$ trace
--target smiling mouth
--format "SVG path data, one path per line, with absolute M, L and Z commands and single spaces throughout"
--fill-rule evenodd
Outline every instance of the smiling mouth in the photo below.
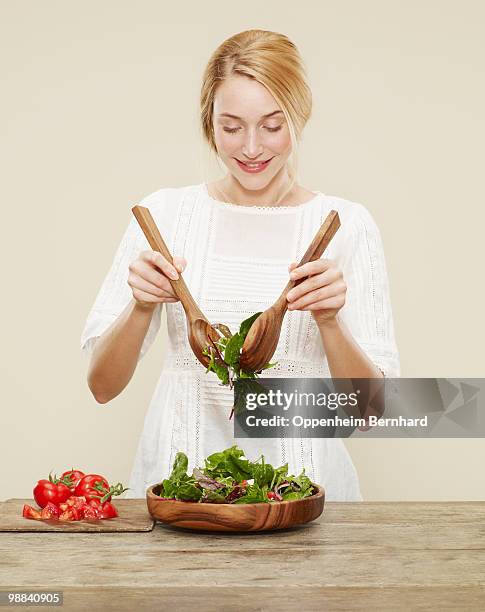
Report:
M 265 161 L 251 162 L 242 161 L 236 158 L 234 158 L 238 163 L 239 165 L 245 169 L 252 171 L 256 171 L 263 170 L 269 163 L 273 158 L 273 157 Z
M 272 160 L 274 158 L 270 157 L 270 158 L 263 161 L 251 162 L 244 162 L 239 159 L 236 156 L 234 159 L 239 162 L 239 163 L 249 167 L 249 168 L 253 168 L 259 166 L 263 165 L 261 164 L 266 164 Z

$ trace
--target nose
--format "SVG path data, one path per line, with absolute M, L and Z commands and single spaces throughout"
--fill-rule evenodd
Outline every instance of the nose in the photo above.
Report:
M 242 151 L 245 156 L 250 159 L 253 160 L 262 155 L 263 151 L 263 146 L 259 139 L 258 131 L 253 129 L 249 129 L 247 137 L 242 149 Z

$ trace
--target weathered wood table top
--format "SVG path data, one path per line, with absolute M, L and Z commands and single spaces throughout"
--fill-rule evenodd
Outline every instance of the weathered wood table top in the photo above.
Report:
M 206 611 L 306 610 L 485 610 L 485 502 L 416 503 L 412 502 L 357 502 L 353 503 L 327 503 L 323 515 L 311 524 L 289 530 L 246 534 L 193 533 L 157 524 L 152 532 L 144 533 L 0 533 L 0 589 L 60 590 L 64 592 L 64 610 L 145 610 L 166 609 Z

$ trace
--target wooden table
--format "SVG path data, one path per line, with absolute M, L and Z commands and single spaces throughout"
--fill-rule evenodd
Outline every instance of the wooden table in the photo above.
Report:
M 387 503 L 357 502 L 353 503 L 327 503 L 321 518 L 309 525 L 288 530 L 256 534 L 223 534 L 193 533 L 159 525 L 149 533 L 54 533 L 0 534 L 0 589 L 59 590 L 64 591 L 64 610 L 142 610 L 173 609 L 200 612 L 222 610 L 248 611 L 265 610 L 305 611 L 338 610 L 485 610 L 485 502 L 416 503 L 412 502 Z

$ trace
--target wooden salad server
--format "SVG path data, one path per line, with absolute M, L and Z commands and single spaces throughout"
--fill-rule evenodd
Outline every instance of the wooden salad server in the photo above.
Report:
M 294 287 L 308 278 L 308 277 L 289 281 L 277 301 L 268 309 L 263 312 L 253 323 L 244 342 L 241 352 L 239 363 L 243 370 L 253 372 L 259 372 L 271 359 L 276 349 L 280 335 L 283 319 L 287 310 L 288 303 L 286 297 L 287 293 Z M 312 241 L 298 265 L 300 266 L 306 263 L 320 258 L 340 226 L 340 220 L 337 212 L 332 209 Z
M 219 333 L 209 322 L 198 306 L 191 294 L 180 272 L 177 280 L 168 279 L 186 314 L 189 343 L 197 359 L 207 368 L 209 357 L 203 354 L 203 350 L 221 338 Z M 148 208 L 137 205 L 131 209 L 152 249 L 161 253 L 173 266 L 173 258 L 158 229 Z

